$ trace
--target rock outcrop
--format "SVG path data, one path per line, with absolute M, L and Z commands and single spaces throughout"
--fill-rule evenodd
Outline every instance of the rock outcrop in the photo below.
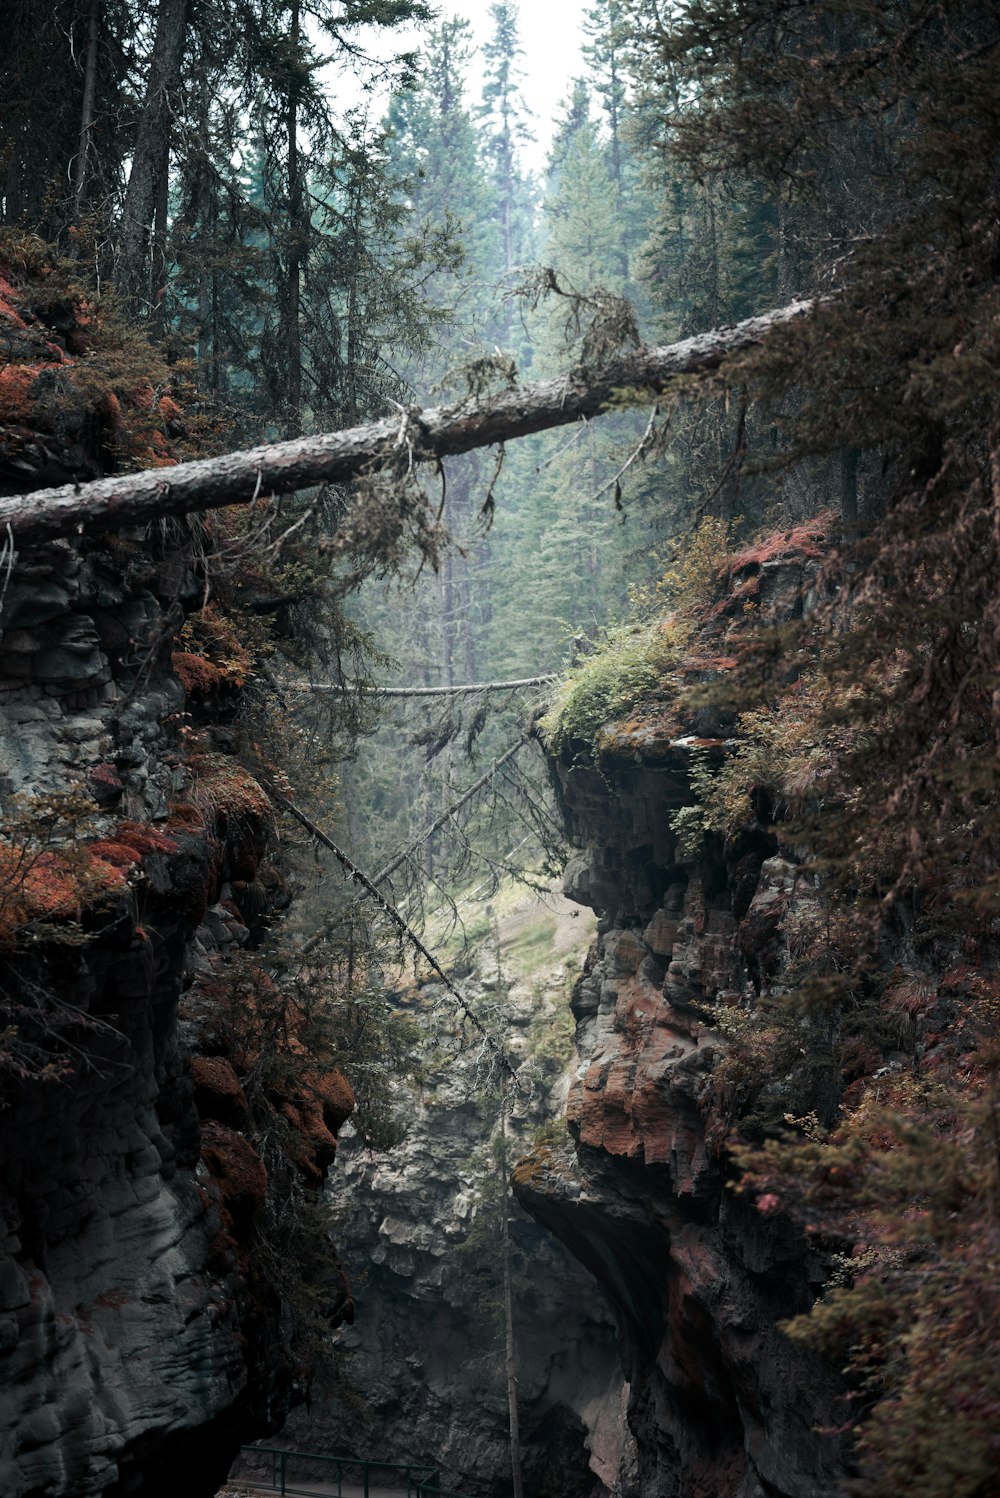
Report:
M 722 758 L 724 723 L 678 723 L 667 699 L 602 732 L 596 760 L 579 745 L 553 758 L 553 770 L 576 850 L 567 871 L 566 892 L 599 912 L 599 936 L 573 995 L 580 1063 L 568 1097 L 567 1116 L 576 1149 L 535 1152 L 514 1172 L 517 1197 L 596 1277 L 616 1314 L 629 1393 L 628 1419 L 639 1450 L 635 1498 L 828 1498 L 843 1473 L 837 1437 L 822 1432 L 838 1425 L 838 1384 L 829 1367 L 785 1338 L 775 1324 L 809 1306 L 829 1267 L 785 1218 L 763 1214 L 733 1190 L 724 1146 L 731 1123 L 732 1063 L 717 1013 L 736 1015 L 779 991 L 788 955 L 782 931 L 813 914 L 814 883 L 781 849 L 765 806 L 736 843 L 708 833 L 685 852 L 672 819 L 695 801 L 689 772 L 692 751 Z M 810 561 L 793 545 L 789 555 L 744 568 L 717 613 L 736 609 L 749 584 L 780 616 L 800 609 Z

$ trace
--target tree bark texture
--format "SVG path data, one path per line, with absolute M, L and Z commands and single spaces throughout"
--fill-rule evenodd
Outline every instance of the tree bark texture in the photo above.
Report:
M 403 472 L 415 462 L 430 461 L 594 417 L 606 411 L 655 402 L 678 377 L 715 371 L 733 355 L 760 344 L 771 330 L 813 311 L 814 302 L 800 301 L 732 326 L 707 332 L 665 347 L 638 350 L 595 371 L 576 369 L 562 376 L 443 407 L 409 410 L 368 424 L 323 435 L 304 437 L 218 457 L 103 479 L 84 485 L 69 485 L 0 500 L 0 534 L 23 546 L 97 529 L 107 529 L 290 493 L 323 483 L 342 483 L 377 471 Z
M 95 109 L 98 54 L 100 35 L 100 16 L 101 0 L 91 0 L 88 16 L 88 34 L 84 68 L 84 84 L 78 152 L 73 167 L 73 223 L 78 226 L 81 219 L 88 174 L 88 168 Z
M 126 193 L 120 235 L 117 288 L 121 295 L 133 302 L 140 302 L 146 283 L 146 267 L 148 244 L 160 177 L 169 154 L 171 114 L 171 95 L 178 83 L 186 38 L 189 0 L 160 0 L 146 90 Z

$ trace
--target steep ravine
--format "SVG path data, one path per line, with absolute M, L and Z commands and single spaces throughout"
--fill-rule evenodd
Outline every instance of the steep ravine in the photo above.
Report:
M 240 1442 L 278 1429 L 305 1383 L 282 1338 L 282 1304 L 253 1250 L 270 1183 L 251 1138 L 246 1058 L 230 1047 L 220 992 L 228 958 L 252 950 L 286 896 L 266 796 L 234 758 L 223 690 L 189 736 L 197 663 L 171 660 L 183 619 L 205 600 L 205 577 L 186 525 L 151 533 L 57 543 L 21 557 L 2 594 L 0 784 L 9 819 L 17 798 L 82 786 L 100 808 L 71 867 L 43 842 L 37 802 L 12 844 L 32 851 L 0 868 L 0 957 L 13 1025 L 3 1030 L 4 1150 L 0 1175 L 0 1493 L 6 1498 L 174 1498 L 180 1472 L 192 1498 L 213 1493 Z M 600 913 L 599 937 L 574 992 L 579 1064 L 566 1104 L 575 1149 L 550 1132 L 514 1174 L 525 1216 L 514 1228 L 523 1266 L 522 1387 L 526 1465 L 533 1491 L 582 1498 L 826 1498 L 840 1473 L 836 1439 L 816 1432 L 838 1423 L 832 1374 L 782 1338 L 774 1323 L 807 1304 L 827 1267 L 780 1217 L 765 1218 L 726 1188 L 725 1119 L 718 1084 L 727 1049 L 705 1006 L 756 1002 L 781 985 L 789 916 L 810 919 L 811 883 L 780 847 L 765 811 L 736 848 L 708 836 L 694 855 L 680 854 L 669 814 L 692 801 L 689 745 L 664 704 L 607 736 L 598 765 L 565 751 L 553 767 L 575 848 L 567 892 Z M 454 1483 L 500 1491 L 505 1466 L 503 1389 L 483 1353 L 487 1320 L 445 1266 L 472 1213 L 470 1157 L 485 1131 L 459 1063 L 432 1077 L 400 1156 L 386 1163 L 350 1148 L 338 1184 L 346 1258 L 362 1267 L 356 1328 L 341 1333 L 343 1405 L 309 1430 L 326 1444 L 443 1463 Z M 139 423 L 130 438 L 169 463 L 167 434 L 178 410 L 141 380 L 54 409 L 47 397 L 88 350 L 71 304 L 12 302 L 0 284 L 0 311 L 13 351 L 0 381 L 0 490 L 102 472 L 130 410 Z M 281 1126 L 310 1189 L 318 1190 L 352 1101 L 346 1082 L 327 1078 L 324 1087 L 255 1099 Z M 734 610 L 795 611 L 808 568 L 788 556 L 739 581 Z M 331 1261 L 323 1298 L 334 1326 L 350 1303 L 341 1274 Z M 526 1037 L 534 993 L 514 1003 Z M 626 1384 L 632 1445 L 619 1420 Z
M 227 957 L 255 945 L 269 916 L 287 901 L 267 797 L 229 752 L 231 702 L 202 715 L 195 753 L 186 690 L 171 658 L 185 614 L 201 607 L 206 589 L 202 560 L 187 524 L 90 541 L 59 542 L 5 560 L 0 573 L 0 783 L 6 840 L 0 852 L 0 1072 L 3 1143 L 0 1178 L 0 1489 L 4 1498 L 173 1498 L 180 1475 L 192 1496 L 213 1493 L 239 1443 L 277 1427 L 298 1391 L 299 1372 L 282 1349 L 280 1302 L 253 1255 L 254 1222 L 268 1194 L 268 1175 L 249 1138 L 247 1096 L 214 1014 Z M 98 325 L 69 298 L 56 299 L 43 278 L 14 290 L 0 277 L 0 320 L 8 345 L 0 382 L 0 492 L 28 492 L 40 483 L 93 476 L 115 461 L 112 438 L 136 412 L 148 455 L 169 463 L 165 430 L 178 408 L 133 370 L 115 389 L 100 380 L 114 347 L 74 386 L 73 373 Z M 320 1179 L 352 1100 L 345 1083 L 319 1101 L 275 1096 L 259 1105 L 290 1118 L 302 1164 Z M 332 1265 L 330 1304 L 347 1294 Z M 71 789 L 91 802 L 51 802 Z
M 474 1051 L 447 1056 L 428 1048 L 423 1087 L 411 1097 L 409 1133 L 401 1145 L 383 1155 L 371 1154 L 355 1139 L 345 1138 L 330 1183 L 339 1241 L 351 1244 L 356 1317 L 335 1335 L 335 1382 L 315 1391 L 312 1409 L 292 1412 L 279 1441 L 294 1448 L 377 1455 L 387 1460 L 424 1462 L 441 1467 L 445 1485 L 477 1494 L 509 1490 L 510 1465 L 498 1281 L 465 1247 L 476 1213 L 496 1104 L 483 1094 Z M 518 1208 L 513 1222 L 515 1315 L 524 1478 L 529 1493 L 601 1498 L 611 1486 L 622 1458 L 624 1392 L 612 1316 L 594 1281 L 551 1235 Z M 536 1061 L 535 1095 L 516 1109 L 510 1148 L 514 1159 L 534 1133 L 561 1113 L 566 1088 L 549 1037 L 565 1034 L 567 992 L 593 929 L 561 895 L 540 900 L 524 893 L 498 920 L 501 960 L 511 982 L 500 1000 L 510 1019 L 510 1054 Z M 464 988 L 480 1002 L 496 997 L 496 949 L 487 941 Z M 427 1023 L 436 991 L 431 987 L 400 996 Z

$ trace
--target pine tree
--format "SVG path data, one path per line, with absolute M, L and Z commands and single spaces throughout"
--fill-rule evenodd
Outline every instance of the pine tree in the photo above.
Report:
M 598 0 L 585 13 L 581 28 L 588 39 L 583 48 L 592 86 L 600 101 L 607 123 L 610 174 L 619 198 L 625 188 L 625 150 L 623 135 L 626 107 L 625 57 L 628 35 L 623 0 Z
M 486 154 L 490 163 L 494 198 L 494 214 L 500 237 L 500 265 L 503 276 L 509 279 L 515 267 L 523 266 L 530 258 L 531 230 L 531 187 L 520 166 L 518 150 L 530 137 L 529 114 L 521 90 L 518 58 L 523 54 L 518 40 L 517 7 L 508 0 L 498 0 L 489 9 L 494 28 L 492 37 L 483 48 L 485 68 L 480 117 L 486 123 Z M 510 310 L 500 323 L 504 347 L 508 343 L 514 320 Z

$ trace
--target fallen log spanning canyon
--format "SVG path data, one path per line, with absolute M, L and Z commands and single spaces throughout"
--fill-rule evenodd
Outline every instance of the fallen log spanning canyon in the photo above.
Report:
M 409 409 L 371 423 L 326 434 L 295 439 L 220 456 L 0 499 L 0 537 L 15 545 L 30 545 L 91 530 L 112 528 L 286 494 L 326 482 L 346 482 L 361 475 L 458 454 L 588 418 L 608 410 L 655 402 L 678 377 L 713 372 L 733 355 L 758 345 L 772 329 L 802 317 L 816 306 L 812 301 L 797 301 L 763 315 L 658 348 L 637 350 L 592 372 L 583 369 L 449 406 Z

